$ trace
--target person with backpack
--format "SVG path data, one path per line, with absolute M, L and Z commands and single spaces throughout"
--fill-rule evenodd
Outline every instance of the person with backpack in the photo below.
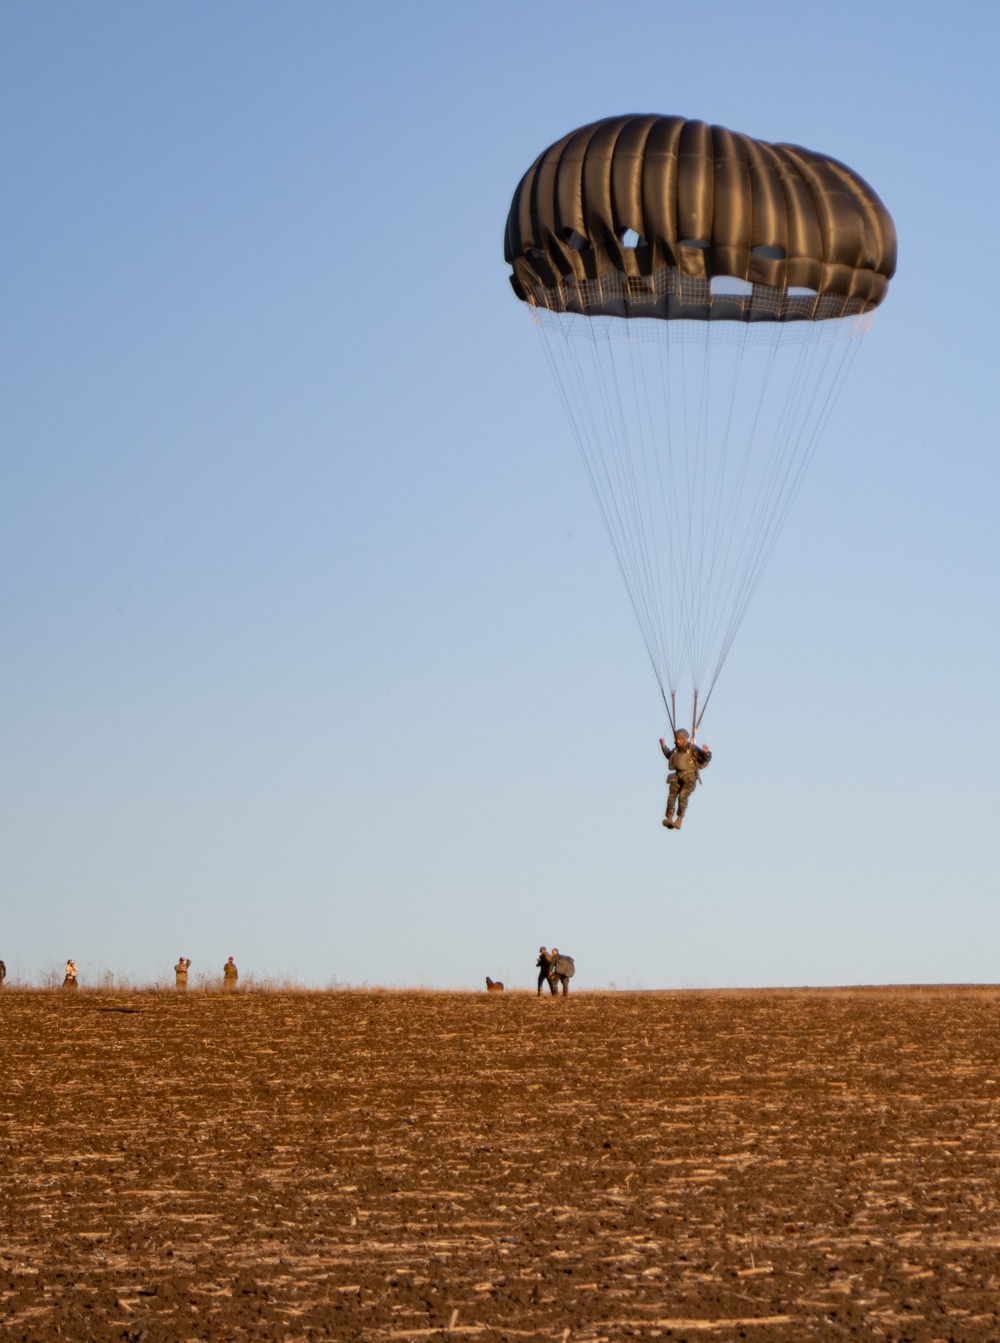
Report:
M 575 973 L 575 966 L 574 959 L 570 956 L 560 954 L 557 948 L 553 948 L 551 953 L 552 965 L 549 980 L 551 989 L 554 994 L 558 992 L 558 987 L 561 983 L 563 995 L 569 994 L 569 980 Z

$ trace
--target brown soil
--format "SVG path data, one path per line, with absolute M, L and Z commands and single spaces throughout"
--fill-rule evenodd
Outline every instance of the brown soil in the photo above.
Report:
M 0 993 L 0 1338 L 11 1340 L 373 1340 L 447 1338 L 586 1340 L 644 1338 L 785 1341 L 817 1339 L 1000 1340 L 1000 996 L 989 990 L 534 996 L 348 992 L 217 995 L 27 992 Z

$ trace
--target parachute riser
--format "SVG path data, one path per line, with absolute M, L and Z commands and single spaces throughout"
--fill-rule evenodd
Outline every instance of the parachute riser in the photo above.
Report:
M 708 702 L 707 696 L 699 712 L 699 693 L 696 689 L 693 696 L 690 739 L 694 742 L 701 725 Z M 668 699 L 666 692 L 660 688 L 671 732 L 676 736 L 677 728 L 676 693 L 671 691 Z
M 699 693 L 696 689 L 693 696 L 692 714 L 691 718 L 692 726 L 690 736 L 691 742 L 695 741 L 708 704 L 707 696 L 699 712 Z M 661 689 L 661 693 L 666 711 L 671 732 L 676 735 L 677 727 L 676 694 L 672 690 L 668 699 L 666 692 Z

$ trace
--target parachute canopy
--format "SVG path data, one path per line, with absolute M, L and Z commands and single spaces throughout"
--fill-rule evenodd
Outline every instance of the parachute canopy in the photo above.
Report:
M 896 263 L 896 234 L 890 215 L 874 191 L 852 170 L 836 160 L 793 145 L 771 144 L 696 120 L 654 115 L 627 115 L 597 121 L 566 136 L 544 152 L 526 173 L 514 195 L 506 227 L 505 258 L 513 268 L 512 283 L 519 298 L 551 311 L 616 316 L 767 321 L 832 318 L 869 312 L 883 300 Z M 710 282 L 723 276 L 746 282 L 748 292 L 731 292 Z
M 529 305 L 556 380 L 673 727 L 679 690 L 693 691 L 692 729 L 698 725 L 859 343 L 896 270 L 896 235 L 892 219 L 874 191 L 851 169 L 831 158 L 790 144 L 773 145 L 702 122 L 657 115 L 628 115 L 598 121 L 564 137 L 538 157 L 514 193 L 504 237 L 514 293 Z

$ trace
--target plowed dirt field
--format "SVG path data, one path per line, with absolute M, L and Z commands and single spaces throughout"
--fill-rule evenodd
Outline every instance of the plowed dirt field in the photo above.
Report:
M 1000 1341 L 1000 995 L 989 989 L 642 994 L 496 995 L 367 992 L 206 994 L 7 991 L 0 994 L 0 1338 L 41 1343 L 56 1339 L 179 1343 L 183 1340 L 551 1339 L 555 1343 L 641 1338 L 785 1341 L 839 1339 Z

